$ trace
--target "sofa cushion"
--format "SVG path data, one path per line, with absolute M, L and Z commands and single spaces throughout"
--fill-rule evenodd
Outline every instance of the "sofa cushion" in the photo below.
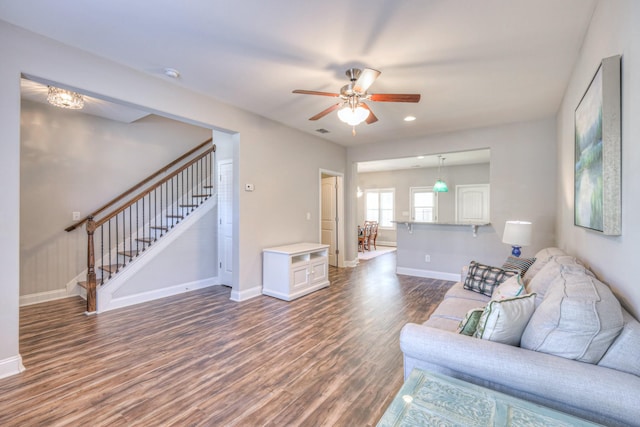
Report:
M 624 309 L 622 309 L 624 326 L 620 334 L 611 345 L 603 357 L 597 364 L 601 366 L 618 370 L 640 376 L 640 323 Z
M 538 306 L 544 299 L 550 287 L 560 275 L 562 270 L 572 269 L 577 273 L 587 274 L 593 276 L 593 274 L 584 267 L 581 262 L 572 256 L 564 255 L 560 255 L 552 257 L 537 274 L 532 279 L 526 287 L 527 293 L 537 293 L 536 305 Z
M 491 296 L 495 287 L 508 278 L 517 274 L 515 271 L 504 270 L 498 267 L 489 266 L 472 261 L 470 264 L 468 273 L 464 285 L 464 289 L 480 293 L 487 296 Z
M 500 300 L 491 301 L 484 310 L 478 323 L 474 336 L 487 340 L 493 341 L 516 346 L 520 345 L 521 337 L 535 309 L 535 294 L 529 294 L 517 297 Z
M 441 317 L 451 319 L 459 323 L 465 316 L 468 311 L 474 308 L 481 308 L 485 306 L 486 302 L 485 303 L 474 300 L 453 298 L 447 298 L 442 301 L 431 315 L 431 317 Z
M 478 306 L 484 306 L 490 299 L 489 297 L 480 293 L 464 289 L 464 286 L 462 282 L 458 282 L 449 289 L 445 295 L 444 299 L 453 298 L 457 298 L 473 300 L 479 302 Z
M 523 278 L 526 287 L 534 276 L 554 257 L 560 255 L 566 255 L 565 252 L 558 248 L 552 247 L 540 250 L 535 256 L 536 260 L 532 265 L 527 271 Z
M 508 257 L 501 267 L 506 270 L 512 270 L 519 271 L 520 275 L 524 276 L 527 271 L 533 264 L 536 260 L 536 258 L 523 258 L 512 256 L 508 256 Z
M 460 323 L 458 320 L 441 317 L 437 317 L 431 316 L 427 321 L 422 324 L 425 326 L 429 326 L 429 327 L 443 330 L 451 332 L 456 332 L 458 327 Z
M 608 287 L 587 272 L 585 268 L 579 269 L 577 264 L 559 264 L 559 273 L 548 288 L 547 294 L 535 311 L 522 335 L 521 346 L 528 349 L 589 363 L 598 363 L 622 328 L 623 320 L 620 304 Z
M 496 287 L 491 298 L 493 300 L 500 300 L 508 298 L 512 298 L 518 296 L 522 294 L 524 290 L 524 285 L 520 276 L 521 275 L 516 275 L 509 278 Z
M 468 311 L 464 318 L 460 323 L 457 330 L 458 333 L 469 336 L 473 336 L 475 333 L 480 319 L 484 311 L 484 308 L 475 308 L 469 311 Z

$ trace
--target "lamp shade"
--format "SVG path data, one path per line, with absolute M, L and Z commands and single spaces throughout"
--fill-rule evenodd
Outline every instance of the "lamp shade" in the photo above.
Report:
M 434 185 L 433 188 L 433 192 L 448 192 L 448 187 L 446 183 L 443 180 L 439 179 L 438 179 Z
M 532 230 L 532 223 L 525 221 L 506 221 L 502 242 L 504 243 L 516 246 L 527 246 L 531 244 Z

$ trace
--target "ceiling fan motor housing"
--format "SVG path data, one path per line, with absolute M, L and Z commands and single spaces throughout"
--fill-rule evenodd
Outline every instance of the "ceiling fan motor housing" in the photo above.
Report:
M 356 68 L 349 68 L 345 73 L 346 75 L 350 80 L 352 82 L 356 81 L 359 77 L 361 73 L 361 70 Z

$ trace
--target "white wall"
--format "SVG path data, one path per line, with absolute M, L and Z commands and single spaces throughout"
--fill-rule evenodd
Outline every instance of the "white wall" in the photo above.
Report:
M 358 186 L 363 192 L 367 189 L 374 189 L 391 188 L 395 189 L 395 220 L 411 220 L 410 211 L 410 187 L 431 187 L 438 178 L 438 167 L 364 173 L 358 173 Z M 455 186 L 467 184 L 488 184 L 490 173 L 489 164 L 473 164 L 460 166 L 447 166 L 441 170 L 441 176 L 449 186 L 449 192 L 437 194 L 438 200 L 438 222 L 455 222 Z M 396 229 L 379 229 L 377 241 L 396 243 Z M 364 195 L 357 199 L 357 218 L 358 224 L 362 225 L 365 218 L 364 204 L 365 199 Z M 403 217 L 403 212 L 410 213 Z
M 599 2 L 557 116 L 558 162 L 558 203 L 557 214 L 558 246 L 584 260 L 599 277 L 610 285 L 637 318 L 640 313 L 640 291 L 635 263 L 640 252 L 640 222 L 637 217 L 640 210 L 640 169 L 637 164 L 640 157 L 640 121 L 636 120 L 640 112 L 640 39 L 640 2 L 632 0 L 608 0 Z M 622 235 L 618 237 L 605 236 L 599 233 L 574 226 L 573 208 L 574 204 L 573 168 L 574 162 L 574 111 L 597 69 L 602 59 L 617 54 L 622 55 L 621 77 L 622 91 Z
M 148 116 L 129 124 L 93 116 L 77 111 L 58 108 L 46 104 L 23 100 L 21 112 L 21 173 L 20 228 L 21 296 L 62 289 L 86 268 L 86 231 L 82 227 L 69 233 L 63 230 L 72 223 L 71 212 L 78 211 L 83 217 L 186 152 L 213 136 L 211 130 L 153 115 Z
M 422 155 L 428 155 L 485 148 L 490 148 L 491 227 L 481 227 L 477 238 L 473 238 L 471 231 L 466 228 L 442 226 L 418 226 L 411 236 L 406 236 L 408 244 L 401 249 L 402 228 L 398 228 L 398 266 L 411 269 L 458 274 L 461 266 L 473 260 L 500 266 L 510 251 L 510 247 L 500 242 L 506 220 L 529 220 L 533 222 L 535 234 L 531 246 L 523 249 L 524 256 L 532 255 L 540 249 L 554 244 L 556 189 L 556 131 L 554 118 L 549 118 L 531 122 L 519 123 L 430 136 L 418 139 L 355 147 L 348 149 L 348 160 L 352 174 L 349 183 L 350 195 L 347 199 L 350 211 L 356 218 L 356 197 L 355 162 Z M 348 252 L 349 257 L 356 256 L 356 243 L 352 242 Z M 424 254 L 432 255 L 431 262 L 427 264 L 424 260 Z M 354 222 L 347 225 L 354 229 L 358 225 Z
M 320 168 L 342 172 L 345 168 L 345 148 L 219 102 L 180 87 L 178 82 L 136 71 L 12 26 L 0 21 L 0 53 L 2 60 L 0 71 L 0 148 L 0 180 L 4 183 L 0 192 L 3 204 L 0 208 L 0 265 L 4 277 L 0 285 L 0 377 L 4 366 L 14 374 L 18 358 L 19 243 L 20 85 L 21 73 L 57 82 L 82 91 L 119 101 L 191 123 L 233 133 L 234 158 L 238 159 L 236 166 L 238 183 L 254 183 L 257 190 L 251 193 L 239 192 L 237 199 L 236 246 L 234 292 L 240 297 L 254 293 L 261 285 L 261 250 L 265 247 L 304 240 L 317 241 L 319 234 L 319 172 Z M 305 213 L 311 212 L 311 220 L 306 220 Z

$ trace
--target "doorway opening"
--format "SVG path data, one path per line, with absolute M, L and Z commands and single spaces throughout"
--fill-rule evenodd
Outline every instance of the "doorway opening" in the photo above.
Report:
M 344 212 L 344 176 L 342 173 L 320 169 L 320 202 L 319 206 L 320 230 L 320 243 L 329 245 L 329 265 L 336 267 L 344 267 L 344 228 L 343 224 Z

